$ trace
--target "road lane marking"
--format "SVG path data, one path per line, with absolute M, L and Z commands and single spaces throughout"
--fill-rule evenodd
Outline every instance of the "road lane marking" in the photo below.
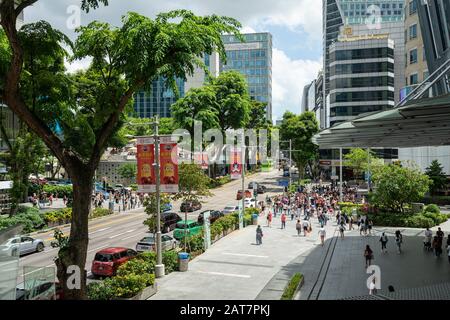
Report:
M 100 227 L 108 226 L 109 225 L 113 225 L 119 222 L 121 222 L 135 219 L 141 215 L 144 216 L 145 214 L 145 213 L 143 214 L 139 214 L 139 216 L 134 216 L 136 215 L 126 217 L 126 218 L 114 220 L 109 222 L 97 225 L 91 228 L 90 230 L 95 230 Z M 50 238 L 44 239 L 45 242 L 55 240 L 54 237 L 52 237 Z M 64 236 L 69 236 L 70 234 L 70 232 L 66 233 L 64 233 Z M 93 232 L 91 231 L 89 231 L 89 234 Z
M 117 234 L 113 236 L 109 237 L 109 239 L 112 239 L 128 233 L 130 233 L 136 230 L 134 229 L 121 233 Z
M 107 228 L 103 228 L 89 233 L 90 234 L 94 234 L 95 233 L 104 231 L 109 229 L 112 227 L 105 227 Z
M 269 258 L 269 256 L 254 255 L 248 254 L 231 253 L 223 253 L 223 255 L 239 256 L 246 257 L 264 258 Z
M 214 275 L 226 276 L 230 277 L 245 278 L 251 278 L 251 276 L 247 275 L 232 274 L 226 273 L 213 272 L 197 271 L 199 273 Z
M 130 236 L 122 239 L 120 240 L 123 241 L 131 238 L 136 237 L 136 235 L 132 235 L 134 236 Z
M 93 249 L 87 251 L 87 252 L 91 252 L 99 250 L 105 248 L 109 246 L 109 245 L 110 244 L 106 245 Z

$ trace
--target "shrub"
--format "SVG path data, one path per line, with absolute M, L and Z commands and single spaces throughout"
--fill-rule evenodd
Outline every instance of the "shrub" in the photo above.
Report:
M 211 238 L 214 239 L 218 235 L 222 235 L 224 230 L 222 225 L 220 223 L 213 223 L 211 226 Z M 217 222 L 219 220 L 215 221 Z
M 406 227 L 417 228 L 430 228 L 434 226 L 435 224 L 433 220 L 434 219 L 428 218 L 420 214 L 418 214 L 413 216 L 406 219 Z
M 43 217 L 36 208 L 24 207 L 18 207 L 18 212 L 12 217 L 0 218 L 0 230 L 8 228 L 12 226 L 20 224 L 23 225 L 23 233 L 29 233 L 40 229 L 45 226 L 45 221 Z
M 440 208 L 435 204 L 431 204 L 426 206 L 424 211 L 427 212 L 431 213 L 435 213 L 439 214 L 440 212 Z
M 152 251 L 153 252 L 147 252 L 141 253 L 137 255 L 136 260 L 140 260 L 144 262 L 148 265 L 149 270 L 154 270 L 150 272 L 154 272 L 157 256 L 156 258 L 156 253 Z
M 285 288 L 283 294 L 281 298 L 281 300 L 293 300 L 294 296 L 295 293 L 301 281 L 302 281 L 303 275 L 299 273 L 296 273 L 291 279 L 288 284 Z
M 130 274 L 145 274 L 154 273 L 154 265 L 153 265 L 147 261 L 140 259 L 132 259 L 118 267 L 117 274 L 119 276 L 126 276 Z
M 72 209 L 70 208 L 63 208 L 65 209 L 61 209 L 54 211 L 48 212 L 44 214 L 44 219 L 47 224 L 52 223 L 58 222 L 61 223 L 65 222 L 66 220 L 70 220 L 72 215 Z
M 354 208 L 359 208 L 363 207 L 363 204 L 359 204 L 351 202 L 338 202 L 338 205 L 340 208 L 342 210 L 349 207 L 353 209 Z
M 109 282 L 108 279 L 102 282 L 97 282 L 88 284 L 87 289 L 87 295 L 89 300 L 110 300 L 114 298 L 114 294 L 113 289 L 111 285 L 108 285 L 110 281 Z
M 164 251 L 162 255 L 163 263 L 165 266 L 165 270 L 166 274 L 169 274 L 173 272 L 178 270 L 178 255 L 176 251 L 172 250 L 168 251 Z
M 113 211 L 110 210 L 105 208 L 102 208 L 98 207 L 100 208 L 95 208 L 92 212 L 92 217 L 95 218 L 109 215 L 113 214 Z
M 435 225 L 439 225 L 447 221 L 448 220 L 448 216 L 446 214 L 434 213 L 429 212 L 425 212 L 421 214 L 424 216 L 433 220 Z
M 73 196 L 73 187 L 70 185 L 44 185 L 43 190 L 45 192 L 49 194 L 53 194 L 57 195 L 58 198 L 61 198 L 65 196 L 68 198 L 72 198 Z
M 112 291 L 113 297 L 118 298 L 132 298 L 147 287 L 153 285 L 155 278 L 154 274 L 129 274 L 125 276 L 116 276 L 112 278 L 105 280 L 105 286 L 110 286 L 110 290 Z
M 205 251 L 204 244 L 204 238 L 203 233 L 193 236 L 188 238 L 187 241 L 187 246 L 186 250 L 189 252 Z

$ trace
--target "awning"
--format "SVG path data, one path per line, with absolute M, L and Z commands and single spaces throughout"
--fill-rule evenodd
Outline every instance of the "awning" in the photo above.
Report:
M 364 114 L 350 121 L 338 124 L 328 129 L 322 131 L 312 139 L 321 148 L 362 147 L 375 147 L 393 148 L 450 145 L 450 94 L 442 96 L 431 98 L 425 98 L 411 101 L 399 108 L 379 112 Z

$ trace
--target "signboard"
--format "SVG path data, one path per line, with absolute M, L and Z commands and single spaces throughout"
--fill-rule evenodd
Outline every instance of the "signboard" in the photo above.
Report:
M 137 152 L 136 156 L 137 160 L 137 176 L 138 192 L 147 193 L 156 192 L 156 176 L 154 162 L 155 164 L 155 146 L 153 137 L 147 138 L 139 138 L 137 142 Z M 171 141 L 170 137 L 160 137 L 160 191 L 164 193 L 174 193 L 178 192 L 179 175 L 178 170 L 178 155 L 177 144 Z
M 178 157 L 177 144 L 171 141 L 169 137 L 167 137 L 168 139 L 161 138 L 160 151 L 160 169 L 161 192 L 168 193 L 177 193 L 178 191 L 179 176 L 178 167 Z
M 136 156 L 137 160 L 137 178 L 138 192 L 147 193 L 156 191 L 156 180 L 154 167 L 155 153 L 153 139 L 142 138 L 144 139 L 138 139 L 137 148 L 137 152 Z
M 240 179 L 242 176 L 242 163 L 241 159 L 242 157 L 242 153 L 241 148 L 239 148 L 233 147 L 235 148 L 231 148 L 230 153 L 230 158 L 229 156 L 231 167 L 230 169 L 231 173 L 231 179 L 234 180 Z
M 262 43 L 258 42 L 249 42 L 247 43 L 239 43 L 227 44 L 226 43 L 225 48 L 227 51 L 242 50 L 247 50 L 262 49 Z
M 211 241 L 210 222 L 210 211 L 206 211 L 203 213 L 204 223 L 204 240 L 205 250 L 207 250 L 211 245 Z

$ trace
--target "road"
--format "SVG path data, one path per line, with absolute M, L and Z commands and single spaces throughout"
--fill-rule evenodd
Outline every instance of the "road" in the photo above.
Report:
M 89 277 L 91 264 L 96 252 L 103 248 L 114 246 L 134 248 L 136 244 L 146 233 L 147 227 L 143 225 L 146 215 L 143 208 L 139 208 L 132 211 L 118 214 L 91 221 L 89 227 L 89 242 L 86 266 Z M 27 272 L 23 267 L 55 267 L 53 260 L 57 256 L 58 248 L 52 248 L 49 244 L 53 237 L 53 232 L 45 232 L 34 237 L 45 240 L 46 246 L 44 251 L 40 253 L 33 253 L 20 258 L 18 283 L 23 282 Z M 236 192 L 241 186 L 241 180 L 237 180 L 229 183 L 219 188 L 212 190 L 213 195 L 205 200 L 202 210 L 187 214 L 189 219 L 197 219 L 199 213 L 204 210 L 214 209 L 221 210 L 227 205 L 238 205 L 236 198 Z M 258 201 L 263 200 L 268 193 L 270 195 L 280 191 L 276 179 L 279 175 L 278 171 L 273 171 L 269 173 L 257 173 L 245 179 L 246 188 L 250 181 L 262 182 L 267 188 L 267 194 L 258 196 Z M 173 203 L 174 209 L 179 211 L 180 201 Z M 60 229 L 66 234 L 70 231 L 69 227 Z M 180 217 L 184 218 L 184 214 L 180 213 Z

